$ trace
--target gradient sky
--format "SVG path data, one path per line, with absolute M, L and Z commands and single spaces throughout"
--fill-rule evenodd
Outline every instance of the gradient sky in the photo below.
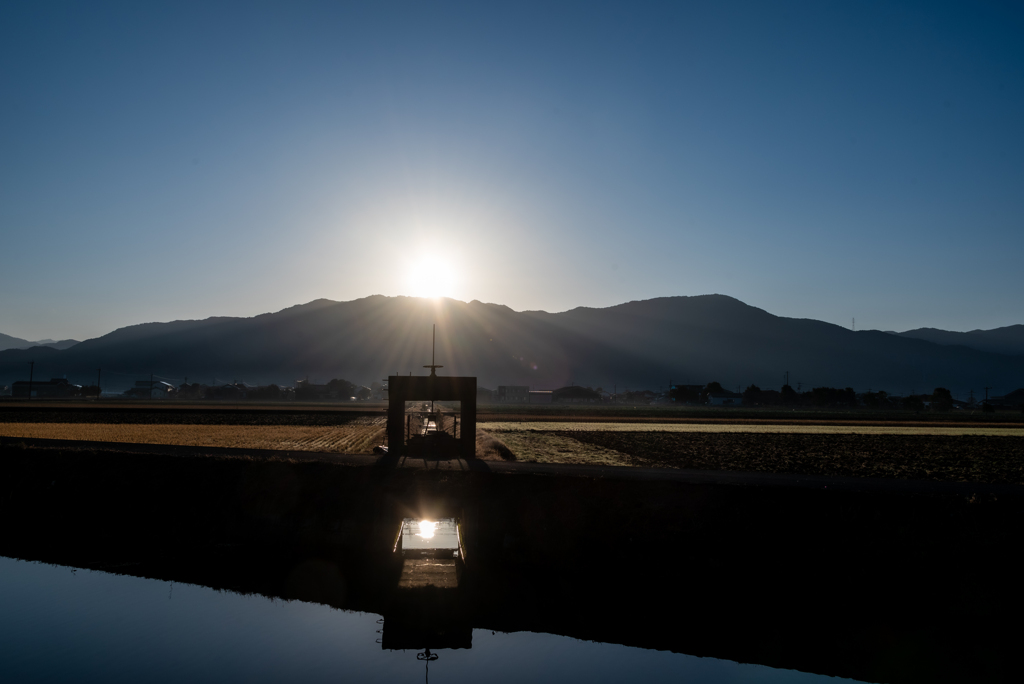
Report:
M 925 326 L 964 330 L 1024 323 L 1024 5 L 938 2 L 411 3 L 1 2 L 0 16 L 0 332 L 25 338 L 90 338 L 131 323 L 224 315 L 253 315 L 320 298 L 347 300 L 374 294 L 441 294 L 551 312 L 670 295 L 727 294 L 776 314 L 896 331 Z

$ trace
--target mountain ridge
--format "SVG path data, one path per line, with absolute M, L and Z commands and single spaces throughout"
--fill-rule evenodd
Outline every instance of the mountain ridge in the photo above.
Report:
M 46 339 L 37 341 L 31 341 L 0 333 L 0 351 L 11 349 L 27 349 L 35 347 L 47 347 L 61 350 L 69 348 L 79 343 L 78 341 L 73 339 L 59 340 Z
M 905 337 L 925 340 L 948 346 L 963 346 L 978 350 L 1009 355 L 1024 355 L 1024 325 L 1017 324 L 988 330 L 978 329 L 966 332 L 955 332 L 932 328 L 920 328 L 895 334 Z
M 515 311 L 505 305 L 376 295 L 346 302 L 320 299 L 252 317 L 215 317 L 199 320 L 136 324 L 37 359 L 37 377 L 68 375 L 69 379 L 93 383 L 97 368 L 104 368 L 104 378 L 157 376 L 210 383 L 219 379 L 288 383 L 305 376 L 322 380 L 338 377 L 365 384 L 394 373 L 420 372 L 430 357 L 430 328 L 438 324 L 438 363 L 445 365 L 445 373 L 475 375 L 483 386 L 518 384 L 548 389 L 572 383 L 621 389 L 665 387 L 669 381 L 699 384 L 714 380 L 733 390 L 751 384 L 778 388 L 788 370 L 793 385 L 886 389 L 894 394 L 943 386 L 964 390 L 989 386 L 1011 390 L 1024 384 L 1024 355 L 1007 355 L 878 331 L 856 331 L 815 319 L 780 317 L 724 294 L 641 299 L 604 308 L 578 307 L 563 312 Z M 24 350 L 0 352 L 0 382 L 20 379 L 31 354 Z

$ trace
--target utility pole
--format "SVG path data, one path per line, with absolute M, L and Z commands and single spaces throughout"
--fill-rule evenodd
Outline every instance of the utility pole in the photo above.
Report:
M 34 368 L 34 361 L 30 361 L 30 374 L 28 394 L 28 398 L 31 399 L 32 397 L 32 391 Z
M 854 333 L 856 329 L 855 326 L 855 318 L 852 318 L 851 321 L 851 326 L 853 332 L 854 330 Z
M 789 371 L 786 371 L 785 374 L 785 385 L 788 386 L 789 384 Z
M 989 387 L 986 387 L 984 388 L 985 392 L 985 400 L 987 403 L 988 399 L 988 391 L 993 388 Z
M 97 377 L 97 399 L 98 401 L 101 393 L 101 369 L 97 369 L 98 376 Z

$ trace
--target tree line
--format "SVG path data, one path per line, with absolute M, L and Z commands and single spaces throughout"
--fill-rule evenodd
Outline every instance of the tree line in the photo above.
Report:
M 909 410 L 929 410 L 947 411 L 953 408 L 954 401 L 949 388 L 937 387 L 929 394 L 915 394 L 904 397 L 894 397 L 883 391 L 870 391 L 859 394 L 852 388 L 817 387 L 801 392 L 786 384 L 779 390 L 764 390 L 752 383 L 742 393 L 742 404 L 746 406 L 797 406 L 837 408 L 851 408 L 860 405 L 872 408 L 897 408 Z M 676 386 L 671 389 L 670 396 L 676 403 L 704 404 L 709 403 L 711 396 L 727 393 L 719 382 L 711 382 L 704 386 Z

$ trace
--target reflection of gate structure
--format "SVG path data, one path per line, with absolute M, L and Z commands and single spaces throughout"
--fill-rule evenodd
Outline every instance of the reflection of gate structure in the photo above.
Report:
M 388 377 L 389 397 L 388 422 L 388 448 L 391 455 L 405 455 L 407 450 L 406 437 L 407 426 L 406 401 L 460 401 L 459 432 L 459 453 L 464 458 L 473 458 L 475 453 L 477 378 L 473 377 L 446 377 L 433 374 L 429 376 L 392 376 Z

